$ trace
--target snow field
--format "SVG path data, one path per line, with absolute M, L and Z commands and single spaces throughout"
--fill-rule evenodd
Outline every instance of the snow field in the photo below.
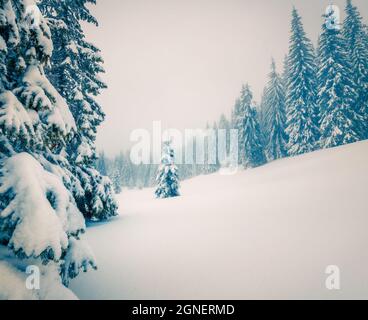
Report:
M 125 191 L 119 196 L 121 212 L 120 217 L 109 223 L 93 225 L 88 229 L 87 238 L 96 255 L 99 270 L 82 275 L 72 282 L 72 289 L 80 299 L 304 299 L 333 299 L 368 298 L 368 252 L 366 248 L 368 241 L 367 225 L 368 221 L 368 208 L 365 185 L 368 178 L 368 141 L 347 146 L 274 162 L 258 169 L 242 171 L 233 176 L 224 176 L 217 174 L 195 178 L 182 183 L 181 197 L 165 200 L 154 200 L 154 190 Z M 331 291 L 326 289 L 326 268 L 329 264 L 339 266 L 341 279 L 341 290 Z

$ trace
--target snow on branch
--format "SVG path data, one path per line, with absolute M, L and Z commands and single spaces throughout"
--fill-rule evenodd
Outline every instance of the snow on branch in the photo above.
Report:
M 2 209 L 0 215 L 0 226 L 5 223 L 10 227 L 6 238 L 9 247 L 20 256 L 27 257 L 41 257 L 45 261 L 51 260 L 58 261 L 62 256 L 63 250 L 68 249 L 68 235 L 72 233 L 77 234 L 84 229 L 84 222 L 81 215 L 72 202 L 70 194 L 64 186 L 60 178 L 49 172 L 45 171 L 41 165 L 30 154 L 21 153 L 3 161 L 0 173 L 0 193 L 2 200 Z M 4 242 L 4 236 L 0 234 L 0 239 Z
M 21 135 L 27 142 L 35 135 L 33 128 L 33 123 L 32 119 L 29 114 L 18 100 L 11 91 L 4 91 L 0 96 L 0 128 L 5 132 L 13 132 L 17 135 Z
M 51 84 L 44 74 L 41 72 L 40 68 L 34 65 L 28 66 L 28 68 L 23 78 L 23 83 L 24 85 L 16 90 L 16 94 L 19 95 L 23 103 L 30 108 L 36 106 L 39 110 L 37 111 L 42 111 L 48 125 L 50 126 L 54 126 L 60 130 L 63 135 L 67 135 L 71 131 L 76 129 L 76 125 L 73 117 L 65 101 Z

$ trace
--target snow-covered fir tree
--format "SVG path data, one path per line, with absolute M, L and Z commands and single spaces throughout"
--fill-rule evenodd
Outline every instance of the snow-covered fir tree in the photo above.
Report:
M 99 77 L 100 73 L 104 72 L 102 65 L 103 61 L 99 49 L 85 39 L 81 25 L 81 21 L 97 25 L 97 21 L 92 15 L 87 7 L 88 3 L 95 4 L 96 0 L 65 0 L 61 2 L 57 0 L 40 0 L 40 7 L 50 23 L 51 33 L 54 41 L 54 53 L 51 60 L 51 67 L 46 70 L 51 82 L 65 99 L 76 121 L 77 133 L 68 145 L 66 149 L 71 167 L 70 169 L 80 182 L 81 188 L 72 187 L 72 191 L 77 202 L 79 208 L 86 218 L 94 220 L 102 220 L 107 219 L 117 214 L 117 204 L 115 200 L 112 184 L 109 178 L 103 175 L 95 169 L 94 164 L 97 159 L 95 145 L 97 128 L 104 119 L 104 113 L 95 98 L 106 86 Z
M 357 8 L 353 4 L 351 0 L 348 0 L 345 11 L 346 15 L 343 26 L 343 34 L 347 49 L 348 57 L 350 58 L 354 82 L 355 82 L 358 98 L 357 102 L 359 111 L 363 118 L 360 126 L 362 131 L 362 138 L 368 138 L 368 45 L 365 27 L 362 21 L 362 18 Z
M 114 190 L 116 193 L 120 193 L 122 190 L 122 178 L 120 169 L 116 163 L 114 164 L 114 168 L 111 175 L 111 179 L 113 183 Z
M 76 277 L 81 270 L 87 270 L 89 266 L 96 267 L 92 253 L 82 236 L 85 230 L 85 224 L 83 216 L 77 207 L 74 198 L 66 186 L 73 183 L 67 170 L 68 162 L 65 158 L 65 147 L 77 133 L 77 126 L 66 102 L 50 82 L 43 70 L 51 58 L 53 47 L 50 30 L 34 0 L 0 0 L 0 60 L 2 73 L 0 79 L 0 267 L 1 271 L 0 284 L 0 299 L 59 299 L 76 297 L 63 285 L 68 285 L 70 279 Z M 28 291 L 24 284 L 27 276 L 25 272 L 28 265 L 35 265 L 40 268 L 42 286 L 39 291 Z
M 315 150 L 319 139 L 318 116 L 318 110 L 316 102 L 317 92 L 316 70 L 314 50 L 311 42 L 307 37 L 300 17 L 295 7 L 292 12 L 291 34 L 289 50 L 286 67 L 287 81 L 287 95 L 286 99 L 287 107 L 287 125 L 286 132 L 289 137 L 288 146 L 288 154 L 292 156 L 301 154 Z
M 158 170 L 156 181 L 157 183 L 157 187 L 155 192 L 156 198 L 168 198 L 175 197 L 179 196 L 179 182 L 178 169 L 175 163 L 175 155 L 170 141 L 165 141 L 163 144 L 163 150 L 162 155 L 161 164 Z
M 265 149 L 268 160 L 270 161 L 282 158 L 287 156 L 287 146 L 288 138 L 285 131 L 286 123 L 286 109 L 285 92 L 282 79 L 276 70 L 275 60 L 272 60 L 271 69 L 269 76 L 269 81 L 266 90 L 263 105 L 265 116 L 264 123 Z
M 359 125 L 362 119 L 358 112 L 357 101 L 358 96 L 355 90 L 355 85 L 353 79 L 352 69 L 341 31 L 339 26 L 332 28 L 325 23 L 323 26 L 323 30 L 320 38 L 318 51 L 319 55 L 319 64 L 318 80 L 319 84 L 318 103 L 321 113 L 321 135 L 320 144 L 322 148 L 334 147 L 358 141 L 362 138 Z M 326 16 L 326 20 L 332 18 L 334 13 L 332 9 Z
M 238 129 L 239 135 L 239 157 L 240 163 L 246 168 L 253 168 L 262 165 L 266 163 L 262 136 L 257 113 L 253 103 L 253 95 L 248 85 L 242 86 L 241 97 L 237 102 L 233 114 L 233 122 L 236 129 Z

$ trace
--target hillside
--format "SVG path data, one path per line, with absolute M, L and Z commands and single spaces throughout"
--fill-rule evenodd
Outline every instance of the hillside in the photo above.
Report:
M 317 152 L 299 157 L 277 161 L 257 169 L 242 171 L 232 176 L 213 175 L 196 178 L 182 183 L 181 197 L 167 200 L 155 200 L 151 189 L 140 191 L 126 191 L 119 196 L 120 208 L 120 217 L 107 224 L 92 225 L 88 230 L 87 237 L 96 255 L 99 270 L 82 275 L 72 283 L 72 290 L 82 299 L 287 299 L 317 299 L 368 298 L 368 207 L 367 194 L 368 172 L 368 141 L 339 148 Z M 325 270 L 328 265 L 339 266 L 341 274 L 341 291 L 328 291 L 325 285 L 326 275 Z

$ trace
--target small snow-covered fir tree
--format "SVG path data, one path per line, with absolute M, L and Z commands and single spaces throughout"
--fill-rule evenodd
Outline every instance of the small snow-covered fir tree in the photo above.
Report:
M 237 102 L 233 114 L 233 122 L 236 128 L 239 132 L 239 155 L 240 163 L 246 168 L 250 168 L 260 166 L 266 163 L 262 136 L 257 113 L 256 109 L 253 104 L 253 95 L 248 85 L 244 85 L 242 89 L 240 98 Z
M 97 21 L 90 12 L 87 5 L 96 3 L 96 0 L 65 0 L 61 3 L 57 0 L 40 0 L 40 7 L 50 23 L 51 33 L 54 41 L 54 53 L 51 60 L 51 67 L 46 70 L 52 83 L 67 102 L 76 122 L 77 133 L 66 147 L 68 158 L 71 165 L 69 169 L 80 182 L 81 188 L 76 189 L 72 184 L 72 191 L 77 202 L 79 208 L 86 218 L 96 220 L 107 219 L 117 214 L 117 204 L 115 200 L 112 183 L 109 179 L 94 169 L 94 164 L 97 158 L 95 147 L 97 128 L 102 122 L 105 116 L 100 106 L 94 99 L 106 85 L 99 79 L 99 74 L 104 72 L 102 65 L 103 61 L 99 49 L 85 39 L 81 25 L 81 21 L 97 25 Z
M 312 151 L 316 149 L 319 137 L 318 118 L 318 111 L 316 102 L 317 88 L 316 68 L 314 50 L 311 42 L 307 37 L 300 17 L 295 7 L 292 12 L 291 34 L 289 52 L 287 58 L 287 63 L 285 72 L 287 77 L 286 81 L 287 83 L 287 123 L 286 132 L 289 137 L 288 146 L 288 154 L 292 156 L 297 155 Z
M 347 48 L 347 52 L 351 62 L 352 72 L 358 97 L 357 100 L 357 107 L 358 109 L 364 120 L 360 122 L 360 127 L 362 131 L 362 138 L 368 138 L 368 44 L 365 26 L 363 25 L 362 18 L 357 8 L 353 5 L 351 0 L 347 0 L 346 10 L 346 16 L 343 27 L 343 35 Z
M 266 141 L 265 144 L 266 153 L 268 160 L 272 161 L 287 156 L 287 146 L 288 138 L 285 131 L 286 123 L 286 117 L 285 92 L 282 79 L 276 70 L 276 66 L 274 60 L 272 60 L 271 69 L 269 76 L 269 81 L 266 90 L 263 105 L 265 111 L 264 122 L 264 133 Z
M 113 164 L 113 169 L 111 175 L 111 179 L 113 183 L 114 190 L 116 193 L 120 193 L 122 190 L 122 169 L 119 165 L 118 161 L 116 159 Z
M 156 198 L 168 198 L 175 197 L 179 196 L 179 182 L 178 169 L 175 163 L 175 155 L 170 141 L 165 141 L 163 145 L 163 152 L 162 157 L 161 164 L 158 170 L 157 179 L 156 177 L 157 187 L 155 192 Z
M 88 245 L 80 238 L 85 230 L 85 221 L 66 185 L 73 182 L 66 170 L 68 162 L 63 156 L 63 150 L 76 133 L 77 127 L 74 119 L 65 101 L 55 89 L 45 75 L 44 68 L 50 59 L 53 48 L 50 30 L 34 0 L 0 0 L 0 57 L 2 73 L 0 79 L 0 264 L 0 270 L 6 272 L 6 278 L 0 276 L 0 298 L 24 297 L 31 298 L 49 299 L 75 296 L 61 284 L 68 285 L 70 279 L 76 277 L 81 270 L 87 271 L 88 266 L 96 267 L 95 262 Z M 26 292 L 26 287 L 8 286 L 9 280 L 25 283 L 25 269 L 30 264 L 39 266 L 44 284 L 39 292 Z
M 361 139 L 361 135 L 359 123 L 362 119 L 358 112 L 357 103 L 357 95 L 355 88 L 350 61 L 347 53 L 345 49 L 345 44 L 339 27 L 333 28 L 328 28 L 325 22 L 323 26 L 323 31 L 320 38 L 318 51 L 319 55 L 319 66 L 318 79 L 319 85 L 318 102 L 321 113 L 321 138 L 320 143 L 322 148 L 327 148 L 355 142 Z M 326 19 L 330 19 L 334 13 L 332 9 L 330 13 L 326 15 Z

